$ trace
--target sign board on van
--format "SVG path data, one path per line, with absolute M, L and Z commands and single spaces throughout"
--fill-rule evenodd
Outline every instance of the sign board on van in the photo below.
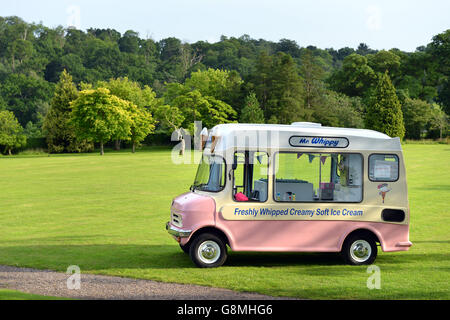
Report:
M 347 148 L 349 144 L 348 138 L 338 137 L 325 137 L 303 136 L 292 136 L 289 141 L 290 145 L 294 147 L 306 147 L 329 148 Z

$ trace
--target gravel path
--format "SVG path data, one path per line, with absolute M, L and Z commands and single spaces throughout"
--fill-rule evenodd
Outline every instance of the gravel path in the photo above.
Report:
M 256 299 L 260 300 L 275 299 L 281 299 L 258 294 L 237 292 L 231 290 L 192 285 L 186 285 L 117 277 L 86 274 L 81 274 L 81 286 L 79 290 L 69 290 L 67 287 L 67 280 L 70 275 L 58 272 L 6 266 L 0 266 L 0 288 L 16 290 L 23 292 L 48 296 L 64 297 L 80 299 L 137 300 L 201 300 L 205 299 L 210 300 L 241 300 Z

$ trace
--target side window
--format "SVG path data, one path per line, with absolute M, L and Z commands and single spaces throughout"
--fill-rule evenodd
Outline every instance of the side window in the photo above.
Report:
M 363 160 L 361 154 L 351 154 L 345 153 L 341 154 L 319 153 L 285 153 L 281 152 L 276 154 L 275 159 L 275 173 L 274 200 L 281 202 L 362 202 Z
M 268 193 L 268 154 L 263 152 L 246 151 L 244 152 L 236 152 L 234 158 L 233 173 L 234 171 L 233 197 L 235 201 L 242 202 L 250 201 L 251 202 L 263 202 L 267 201 Z
M 381 182 L 390 182 L 397 181 L 399 177 L 399 159 L 397 155 L 387 154 L 373 154 L 369 156 L 369 179 L 372 181 Z

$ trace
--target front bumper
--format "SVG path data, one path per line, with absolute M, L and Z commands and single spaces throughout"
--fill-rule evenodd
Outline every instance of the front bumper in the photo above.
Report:
M 188 230 L 175 227 L 168 222 L 167 222 L 166 226 L 166 230 L 167 230 L 169 234 L 178 238 L 187 238 L 191 236 L 192 230 Z

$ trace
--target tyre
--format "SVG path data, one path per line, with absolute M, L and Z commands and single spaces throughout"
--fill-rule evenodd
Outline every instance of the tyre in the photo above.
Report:
M 189 254 L 190 250 L 190 244 L 182 245 L 180 243 L 180 247 L 184 253 Z
M 364 234 L 357 234 L 349 236 L 345 241 L 341 253 L 344 259 L 348 264 L 353 265 L 368 265 L 372 264 L 375 260 L 377 256 L 377 247 L 375 239 L 372 236 Z
M 203 268 L 213 268 L 218 267 L 224 264 L 227 258 L 227 248 L 225 242 L 222 238 L 210 233 L 205 233 L 197 236 L 193 241 L 190 247 L 190 256 L 192 260 L 198 267 Z

